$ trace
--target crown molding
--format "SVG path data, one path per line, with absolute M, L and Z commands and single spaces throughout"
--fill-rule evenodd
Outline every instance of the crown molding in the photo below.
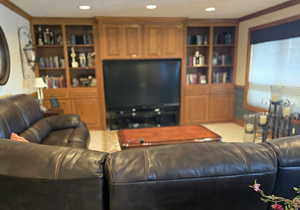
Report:
M 239 18 L 239 22 L 245 21 L 251 19 L 264 15 L 272 13 L 277 11 L 283 9 L 299 4 L 300 4 L 300 0 L 289 0 L 289 1 L 273 6 L 259 11 L 245 16 Z
M 14 3 L 9 0 L 0 0 L 0 4 L 2 4 L 11 10 L 23 17 L 29 20 L 31 20 L 32 16 L 30 15 L 22 9 L 14 4 Z

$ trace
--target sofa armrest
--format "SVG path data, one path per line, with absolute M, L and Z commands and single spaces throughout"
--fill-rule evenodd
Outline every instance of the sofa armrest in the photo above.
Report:
M 0 202 L 1 210 L 25 209 L 36 210 L 51 210 L 55 209 L 64 210 L 106 210 L 106 198 L 108 193 L 105 189 L 105 182 L 103 174 L 103 166 L 106 157 L 106 153 L 66 147 L 60 147 L 34 144 L 32 143 L 23 143 L 0 139 L 0 198 Z
M 0 139 L 0 175 L 26 178 L 49 179 L 69 179 L 92 178 L 103 178 L 103 165 L 107 154 L 102 152 L 93 151 L 82 149 L 64 147 L 41 145 L 37 144 L 16 142 Z
M 79 126 L 81 121 L 79 115 L 69 114 L 65 115 L 57 115 L 45 118 L 48 122 L 54 131 L 55 130 L 71 128 L 75 128 Z

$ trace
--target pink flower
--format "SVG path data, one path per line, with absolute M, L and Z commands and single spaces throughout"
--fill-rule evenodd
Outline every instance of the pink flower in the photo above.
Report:
M 274 204 L 270 207 L 272 207 L 272 209 L 277 210 L 284 210 L 282 205 L 278 204 Z
M 260 192 L 260 186 L 262 185 L 255 183 L 253 186 L 254 191 L 258 192 L 259 190 Z

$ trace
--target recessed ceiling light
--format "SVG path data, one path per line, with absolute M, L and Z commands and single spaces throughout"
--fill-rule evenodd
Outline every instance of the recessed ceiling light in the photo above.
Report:
M 91 8 L 91 6 L 87 5 L 80 5 L 79 8 L 81 10 L 90 10 Z
M 152 10 L 156 9 L 157 7 L 157 5 L 151 4 L 149 5 L 147 5 L 146 8 Z
M 206 8 L 205 11 L 209 12 L 213 12 L 217 9 L 213 7 L 208 7 L 210 8 Z

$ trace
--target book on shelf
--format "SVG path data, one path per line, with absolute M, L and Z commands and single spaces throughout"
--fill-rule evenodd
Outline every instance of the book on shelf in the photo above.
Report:
M 47 84 L 48 88 L 65 88 L 66 86 L 66 82 L 64 76 L 55 77 L 53 76 L 48 76 L 48 75 L 44 77 L 45 83 Z
M 207 82 L 206 75 L 199 73 L 190 73 L 188 74 L 187 75 L 187 83 L 188 85 L 199 84 L 207 84 Z
M 230 80 L 228 72 L 214 72 L 213 75 L 213 83 L 226 83 L 230 82 Z

